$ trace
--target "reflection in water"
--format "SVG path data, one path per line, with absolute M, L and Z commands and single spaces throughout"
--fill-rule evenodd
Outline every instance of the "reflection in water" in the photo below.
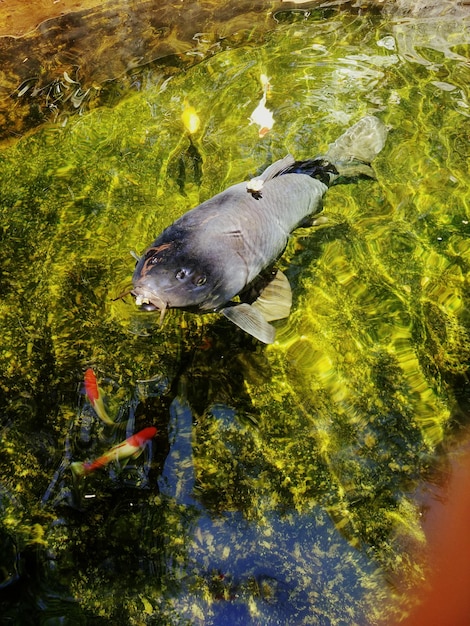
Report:
M 376 623 L 386 614 L 393 620 L 413 604 L 412 590 L 425 573 L 425 537 L 421 525 L 419 487 L 436 465 L 439 447 L 448 442 L 456 417 L 465 424 L 468 414 L 468 291 L 469 247 L 467 102 L 469 82 L 466 29 L 446 19 L 435 24 L 442 39 L 413 47 L 404 33 L 423 33 L 422 22 L 340 12 L 281 21 L 258 47 L 246 41 L 165 82 L 150 68 L 137 93 L 114 107 L 97 109 L 63 127 L 50 125 L 2 151 L 1 326 L 2 330 L 0 541 L 2 549 L 0 608 L 5 621 L 26 622 L 31 613 L 45 622 L 136 624 Z M 168 314 L 159 329 L 152 314 L 138 314 L 131 299 L 113 300 L 128 288 L 134 262 L 130 257 L 183 212 L 232 183 L 252 178 L 262 167 L 289 151 L 301 158 L 320 152 L 346 127 L 366 113 L 375 113 L 392 127 L 386 150 L 376 163 L 377 181 L 332 188 L 324 204 L 328 222 L 315 230 L 299 229 L 280 263 L 295 291 L 290 319 L 277 323 L 278 342 L 268 349 L 215 315 Z M 93 459 L 126 437 L 152 425 L 159 435 L 139 458 L 114 464 L 74 484 L 70 462 Z M 83 371 L 94 368 L 117 426 L 101 422 L 81 391 Z M 260 75 L 270 77 L 269 107 L 276 123 L 263 138 L 249 118 L 263 96 Z M 191 135 L 181 117 L 190 102 L 201 124 Z

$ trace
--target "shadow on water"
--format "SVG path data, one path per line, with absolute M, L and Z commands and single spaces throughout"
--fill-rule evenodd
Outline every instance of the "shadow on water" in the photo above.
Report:
M 435 481 L 468 419 L 469 397 L 468 273 L 470 260 L 467 170 L 468 145 L 468 30 L 464 21 L 420 19 L 396 20 L 371 11 L 362 15 L 331 8 L 324 12 L 277 13 L 277 28 L 226 41 L 198 64 L 164 78 L 154 65 L 143 66 L 136 93 L 58 125 L 50 124 L 2 150 L 1 312 L 2 350 L 0 457 L 0 607 L 3 623 L 138 624 L 372 624 L 399 620 L 415 604 L 413 589 L 427 575 L 426 538 L 422 523 L 430 505 L 420 492 Z M 277 343 L 264 347 L 219 316 L 169 312 L 160 328 L 151 314 L 139 314 L 130 298 L 114 299 L 128 288 L 133 264 L 128 250 L 140 253 L 156 234 L 182 213 L 232 183 L 249 179 L 262 165 L 291 152 L 301 159 L 316 155 L 364 113 L 375 113 L 393 128 L 385 149 L 374 165 L 378 180 L 332 187 L 325 197 L 326 225 L 296 232 L 280 262 L 293 287 L 294 303 L 290 319 L 277 322 Z M 152 425 L 159 431 L 138 457 L 115 463 L 75 480 L 70 464 L 95 459 L 131 435 Z M 94 369 L 115 426 L 102 422 L 83 392 L 83 372 Z M 275 126 L 265 135 L 249 120 L 262 95 L 261 74 L 270 77 L 268 104 Z M 199 127 L 190 135 L 180 117 L 190 104 L 198 114 Z

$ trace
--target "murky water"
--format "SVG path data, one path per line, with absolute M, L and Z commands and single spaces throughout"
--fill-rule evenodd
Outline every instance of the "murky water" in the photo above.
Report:
M 470 211 L 468 196 L 470 45 L 469 22 L 447 18 L 396 19 L 333 11 L 278 14 L 278 25 L 259 46 L 246 42 L 217 54 L 167 81 L 153 68 L 141 73 L 135 92 L 112 108 L 100 108 L 39 130 L 0 152 L 2 213 L 1 277 L 2 377 L 1 481 L 2 611 L 6 623 L 28 623 L 30 613 L 43 624 L 374 624 L 397 620 L 415 603 L 413 589 L 426 575 L 426 543 L 417 495 L 468 414 Z M 377 179 L 333 187 L 325 196 L 326 225 L 296 232 L 279 264 L 293 285 L 294 303 L 290 319 L 277 323 L 277 343 L 266 348 L 215 314 L 202 316 L 171 311 L 160 329 L 153 314 L 139 314 L 131 298 L 114 299 L 128 287 L 134 263 L 129 251 L 141 252 L 166 224 L 231 183 L 249 179 L 267 164 L 291 151 L 298 159 L 314 156 L 367 112 L 379 116 L 392 128 L 385 148 L 374 163 Z M 153 424 L 160 432 L 140 457 L 73 481 L 70 463 L 95 458 L 129 435 Z M 83 371 L 93 366 L 117 427 L 101 423 L 82 391 Z M 270 77 L 267 104 L 275 124 L 263 137 L 249 120 L 262 95 L 261 74 Z M 190 136 L 180 116 L 191 105 L 200 119 L 199 129 Z

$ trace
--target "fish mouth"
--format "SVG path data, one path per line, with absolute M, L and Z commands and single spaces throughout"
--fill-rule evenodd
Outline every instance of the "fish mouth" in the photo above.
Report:
M 140 307 L 141 310 L 148 311 L 160 311 L 160 324 L 163 320 L 168 306 L 168 303 L 164 301 L 151 291 L 141 288 L 131 290 L 130 294 L 134 296 L 136 305 Z

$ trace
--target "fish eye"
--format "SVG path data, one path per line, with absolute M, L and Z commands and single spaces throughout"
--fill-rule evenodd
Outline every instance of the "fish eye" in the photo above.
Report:
M 184 269 L 181 269 L 176 272 L 175 276 L 178 280 L 182 280 L 186 277 L 187 273 L 188 272 Z
M 200 275 L 193 281 L 196 286 L 201 286 L 205 284 L 207 279 L 205 275 Z

